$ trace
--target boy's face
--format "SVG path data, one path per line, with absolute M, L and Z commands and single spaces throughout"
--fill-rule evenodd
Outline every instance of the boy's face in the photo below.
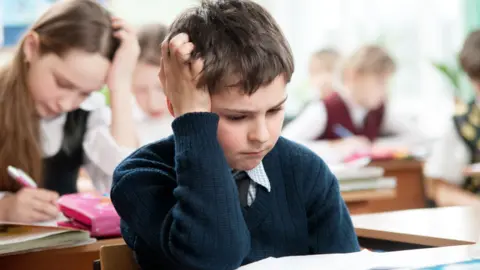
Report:
M 222 91 L 211 96 L 211 100 L 212 112 L 218 114 L 220 118 L 217 135 L 228 163 L 231 168 L 239 170 L 249 170 L 254 168 L 261 162 L 263 158 L 274 146 L 280 135 L 284 117 L 284 104 L 286 100 L 286 83 L 283 76 L 278 76 L 268 85 L 261 87 L 253 94 L 249 96 L 241 92 L 238 88 L 234 88 L 230 91 Z
M 362 74 L 358 74 L 354 76 L 350 86 L 354 95 L 354 97 L 359 104 L 360 105 L 369 110 L 373 110 L 378 108 L 385 102 L 387 94 L 388 86 L 388 82 L 391 76 L 391 73 L 378 74 L 372 73 L 364 73 Z

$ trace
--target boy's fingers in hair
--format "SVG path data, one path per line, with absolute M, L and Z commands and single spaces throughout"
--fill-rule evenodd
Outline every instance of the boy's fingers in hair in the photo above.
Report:
M 169 43 L 169 48 L 171 53 L 175 53 L 175 55 L 180 48 L 180 47 L 189 42 L 189 38 L 187 34 L 183 33 L 179 33 L 181 34 L 178 34 L 171 39 Z
M 168 66 L 168 65 L 170 61 L 170 53 L 169 44 L 167 40 L 166 40 L 162 42 L 161 47 L 161 62 L 163 65 L 165 71 L 167 71 L 169 67 Z
M 165 92 L 165 67 L 163 59 L 163 56 L 162 59 L 160 61 L 160 67 L 159 76 L 158 74 L 160 81 L 161 85 Z
M 204 65 L 204 59 L 202 58 L 198 58 L 191 62 L 190 67 L 191 65 L 191 71 L 194 78 L 197 79 L 197 76 L 203 71 Z
M 188 43 L 185 43 L 178 48 L 176 52 L 177 57 L 181 62 L 183 64 L 188 61 L 190 60 L 191 54 L 193 52 L 194 48 L 194 44 L 190 42 L 186 42 Z
M 120 29 L 120 30 L 115 31 L 113 35 L 115 37 L 120 40 L 125 40 L 129 38 L 129 34 L 124 29 Z

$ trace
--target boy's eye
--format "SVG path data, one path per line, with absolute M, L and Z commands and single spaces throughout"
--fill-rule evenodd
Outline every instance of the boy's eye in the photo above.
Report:
M 267 113 L 270 114 L 275 114 L 281 111 L 282 109 L 283 111 L 283 107 L 278 107 L 280 108 L 276 108 L 268 111 Z
M 231 121 L 238 121 L 242 120 L 246 118 L 247 117 L 243 115 L 239 115 L 237 116 L 227 116 L 226 118 Z

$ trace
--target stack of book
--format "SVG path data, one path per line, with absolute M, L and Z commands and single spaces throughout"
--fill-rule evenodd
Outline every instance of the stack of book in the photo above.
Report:
M 380 167 L 350 166 L 336 166 L 331 168 L 332 172 L 336 177 L 338 179 L 341 192 L 366 191 L 367 190 L 390 190 L 396 188 L 396 177 L 384 177 L 384 169 Z

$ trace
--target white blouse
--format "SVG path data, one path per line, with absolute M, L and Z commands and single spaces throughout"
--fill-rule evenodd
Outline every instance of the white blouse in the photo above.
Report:
M 445 180 L 450 183 L 460 186 L 464 183 L 464 179 L 463 170 L 470 164 L 472 156 L 468 147 L 458 132 L 452 119 L 444 131 L 441 137 L 434 145 L 431 153 L 424 167 L 424 173 L 426 177 Z
M 85 156 L 84 167 L 92 180 L 93 184 L 98 191 L 103 192 L 109 192 L 111 185 L 113 172 L 116 166 L 127 156 L 132 152 L 132 149 L 121 147 L 116 143 L 110 132 L 111 114 L 110 109 L 106 106 L 104 96 L 100 93 L 94 93 L 86 100 L 81 104 L 80 108 L 90 112 L 87 122 L 87 128 L 83 143 L 83 147 Z M 60 150 L 63 138 L 63 131 L 67 113 L 64 113 L 57 117 L 52 119 L 43 119 L 40 121 L 41 143 L 43 150 L 43 157 L 47 158 L 56 155 Z M 0 192 L 0 198 L 3 197 L 5 192 Z

